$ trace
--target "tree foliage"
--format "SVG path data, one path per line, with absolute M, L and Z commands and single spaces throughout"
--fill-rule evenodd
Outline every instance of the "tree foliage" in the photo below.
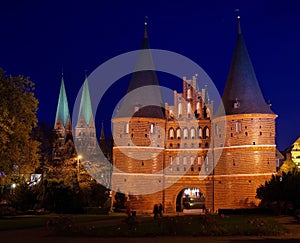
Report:
M 282 174 L 275 176 L 273 175 L 271 180 L 266 182 L 265 185 L 261 185 L 257 190 L 257 198 L 261 199 L 261 205 L 265 207 L 277 207 L 272 209 L 274 209 L 280 212 L 286 212 L 292 209 L 300 209 L 300 193 L 299 195 L 300 187 L 300 173 L 296 170 L 286 173 L 282 172 Z
M 32 138 L 31 135 L 32 130 L 37 124 L 37 119 L 36 114 L 38 106 L 38 101 L 34 95 L 34 83 L 26 77 L 20 76 L 7 76 L 4 71 L 0 68 L 0 172 L 4 172 L 8 178 L 18 175 L 28 176 L 28 174 L 33 172 L 38 165 L 38 149 L 39 143 Z

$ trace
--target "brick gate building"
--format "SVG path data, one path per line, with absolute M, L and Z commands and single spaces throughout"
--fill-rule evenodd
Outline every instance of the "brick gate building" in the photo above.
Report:
M 275 123 L 276 116 L 265 101 L 262 94 L 241 32 L 240 23 L 238 23 L 238 34 L 232 62 L 222 98 L 225 113 L 220 113 L 220 107 L 214 113 L 214 104 L 209 99 L 206 87 L 199 89 L 202 80 L 197 80 L 197 75 L 190 78 L 183 77 L 183 93 L 174 92 L 174 105 L 164 104 L 159 87 L 159 83 L 154 69 L 134 72 L 126 96 L 118 113 L 112 120 L 114 138 L 112 184 L 114 189 L 113 196 L 119 191 L 126 195 L 128 206 L 138 211 L 152 211 L 154 204 L 162 203 L 166 212 L 181 211 L 186 208 L 206 208 L 213 211 L 223 208 L 245 208 L 257 206 L 259 202 L 255 197 L 257 188 L 272 176 L 276 171 Z M 147 31 L 145 26 L 141 52 L 137 64 L 146 61 L 153 66 L 149 45 Z

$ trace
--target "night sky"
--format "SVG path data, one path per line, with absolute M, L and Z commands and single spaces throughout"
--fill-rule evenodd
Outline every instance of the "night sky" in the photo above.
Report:
M 71 112 L 77 94 L 84 80 L 85 74 L 89 75 L 93 70 L 106 61 L 120 54 L 139 49 L 142 41 L 145 16 L 148 16 L 148 33 L 151 48 L 169 50 L 183 55 L 193 60 L 205 70 L 222 94 L 232 60 L 237 34 L 237 15 L 241 16 L 242 31 L 265 101 L 271 100 L 272 109 L 277 115 L 277 144 L 280 151 L 291 145 L 300 135 L 300 28 L 300 1 L 265 1 L 261 0 L 243 1 L 128 1 L 34 1 L 30 0 L 24 1 L 7 0 L 0 3 L 0 65 L 8 74 L 29 76 L 36 85 L 35 95 L 40 101 L 38 115 L 39 122 L 45 122 L 54 125 L 55 115 L 61 79 L 62 68 Z M 99 131 L 102 119 L 105 123 L 106 127 L 110 126 L 111 113 L 107 109 L 107 102 L 114 104 L 113 99 L 125 93 L 131 76 L 127 76 L 107 93 L 106 97 L 109 101 L 102 100 L 101 112 L 97 111 L 96 124 Z M 181 81 L 169 88 L 181 89 Z M 162 76 L 162 82 L 168 83 L 171 78 Z M 185 74 L 189 79 L 192 74 Z

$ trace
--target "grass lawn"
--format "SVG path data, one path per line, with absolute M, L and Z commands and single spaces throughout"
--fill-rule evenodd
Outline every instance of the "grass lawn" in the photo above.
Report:
M 261 215 L 234 215 L 226 216 L 222 215 L 174 216 L 170 217 L 168 216 L 155 220 L 151 217 L 145 217 L 141 216 L 126 218 L 125 214 L 114 214 L 110 215 L 62 215 L 64 216 L 49 215 L 3 218 L 0 219 L 0 230 L 36 227 L 42 226 L 46 227 L 46 223 L 50 218 L 53 223 L 50 230 L 54 235 L 79 236 L 123 237 L 126 236 L 134 237 L 171 236 L 218 236 L 241 235 L 257 235 L 264 236 L 281 235 L 287 233 L 287 230 L 271 216 Z
M 165 217 L 155 220 L 152 218 L 133 218 L 125 219 L 121 222 L 108 225 L 103 224 L 99 225 L 91 223 L 92 224 L 87 224 L 83 227 L 77 227 L 74 225 L 67 229 L 55 231 L 59 235 L 85 236 L 119 237 L 129 236 L 131 237 L 160 236 L 209 236 L 244 235 L 258 235 L 262 236 L 281 235 L 288 231 L 271 216 L 249 215 L 233 215 L 229 216 L 209 215 L 204 216 L 183 216 Z
M 4 217 L 0 218 L 0 230 L 23 229 L 37 227 L 42 227 L 46 226 L 47 221 L 50 220 L 55 221 L 59 219 L 61 217 L 58 215 L 53 215 L 55 214 L 51 215 L 34 215 L 22 216 Z M 103 220 L 115 218 L 122 218 L 125 216 L 117 214 L 112 214 L 111 216 L 105 215 L 73 215 L 71 216 L 74 220 L 77 223 L 88 222 L 90 221 Z

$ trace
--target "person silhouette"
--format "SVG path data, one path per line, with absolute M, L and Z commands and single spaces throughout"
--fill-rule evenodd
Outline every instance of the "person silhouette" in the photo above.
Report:
M 161 203 L 160 204 L 158 208 L 158 212 L 160 216 L 161 217 L 162 217 L 163 209 L 163 207 Z
M 156 204 L 155 204 L 153 209 L 154 219 L 156 219 L 158 215 L 159 211 L 158 205 Z

